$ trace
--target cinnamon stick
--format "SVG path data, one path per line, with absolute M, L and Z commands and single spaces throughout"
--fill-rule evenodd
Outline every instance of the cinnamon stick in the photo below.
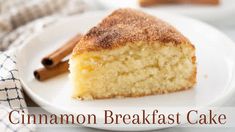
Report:
M 72 51 L 75 46 L 80 39 L 81 38 L 81 34 L 78 34 L 75 36 L 59 48 L 50 54 L 44 57 L 41 62 L 46 68 L 51 68 L 55 66 L 65 57 L 71 53 L 72 53 Z
M 41 68 L 34 71 L 34 75 L 37 80 L 42 81 L 43 81 L 56 76 L 66 72 L 68 72 L 69 64 L 68 65 L 68 60 L 61 62 L 57 64 L 57 65 L 52 68 Z
M 220 2 L 220 0 L 181 0 L 183 4 L 184 3 L 195 4 L 199 4 L 212 5 L 218 5 Z
M 139 2 L 140 6 L 144 7 L 151 6 L 158 4 L 164 4 L 171 3 L 170 0 L 139 0 Z
M 159 4 L 159 5 L 162 4 L 202 4 L 213 5 L 217 5 L 219 4 L 219 0 L 139 0 L 139 2 L 140 6 L 144 7 L 151 6 Z

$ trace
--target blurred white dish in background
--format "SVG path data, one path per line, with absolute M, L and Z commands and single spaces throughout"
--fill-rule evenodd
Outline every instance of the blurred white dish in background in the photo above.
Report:
M 235 18 L 230 17 L 233 16 L 235 16 L 235 1 L 233 0 L 220 0 L 220 4 L 218 6 L 202 5 L 161 5 L 149 7 L 147 8 L 151 9 L 155 9 L 159 11 L 165 11 L 163 12 L 174 13 L 189 16 L 209 22 L 220 21 L 225 21 L 229 20 L 230 22 L 233 18 L 235 22 Z M 95 2 L 96 1 L 92 1 L 96 3 L 96 5 L 97 5 L 107 9 L 116 8 L 126 7 L 137 8 L 141 8 L 138 3 L 138 0 L 98 0 Z

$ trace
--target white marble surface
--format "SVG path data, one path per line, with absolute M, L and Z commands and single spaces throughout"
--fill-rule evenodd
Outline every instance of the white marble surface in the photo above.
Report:
M 235 41 L 235 17 L 231 15 L 231 19 L 227 20 L 223 20 L 207 23 L 210 24 L 217 28 L 223 32 L 234 41 Z M 160 132 L 198 132 L 198 131 L 205 132 L 211 132 L 209 131 L 216 132 L 231 132 L 235 131 L 235 128 L 182 128 L 178 127 L 176 128 L 167 128 L 169 129 L 157 130 Z M 47 127 L 45 128 L 39 128 L 38 127 L 37 132 L 66 132 L 68 131 L 73 132 L 77 131 L 75 132 L 103 132 L 103 130 L 94 129 L 82 127 L 70 128 L 53 128 Z M 87 0 L 87 2 L 89 5 L 91 9 L 102 9 L 100 5 L 92 0 Z M 235 105 L 235 97 L 225 104 L 225 106 L 230 106 L 234 107 Z

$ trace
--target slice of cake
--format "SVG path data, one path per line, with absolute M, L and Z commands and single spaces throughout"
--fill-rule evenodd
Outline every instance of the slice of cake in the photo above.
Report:
M 83 36 L 74 49 L 72 56 L 70 59 L 70 76 L 74 86 L 73 97 L 84 99 L 98 99 L 120 97 L 137 97 L 141 96 L 166 93 L 189 89 L 196 83 L 196 64 L 195 49 L 191 42 L 172 26 L 161 20 L 145 13 L 132 9 L 118 9 L 108 16 L 99 24 L 88 31 L 88 33 Z

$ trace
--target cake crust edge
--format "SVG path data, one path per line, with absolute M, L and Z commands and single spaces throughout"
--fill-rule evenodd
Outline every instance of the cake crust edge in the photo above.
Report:
M 105 18 L 96 26 L 90 29 L 81 39 L 74 48 L 72 56 L 75 56 L 84 52 L 94 51 L 109 50 L 120 47 L 124 46 L 126 42 L 146 41 L 150 42 L 158 41 L 162 43 L 168 43 L 179 44 L 184 43 L 189 44 L 193 46 L 189 40 L 176 29 L 168 23 L 163 21 L 159 19 L 154 16 L 150 15 L 138 10 L 128 8 L 119 9 L 112 12 L 109 16 Z

